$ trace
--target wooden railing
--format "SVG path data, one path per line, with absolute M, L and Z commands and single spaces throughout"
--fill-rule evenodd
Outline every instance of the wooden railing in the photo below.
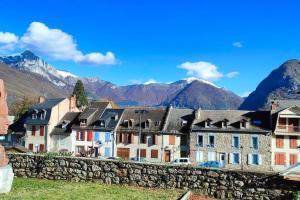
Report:
M 278 125 L 277 128 L 279 131 L 287 132 L 291 133 L 296 132 L 300 132 L 300 126 L 286 125 Z

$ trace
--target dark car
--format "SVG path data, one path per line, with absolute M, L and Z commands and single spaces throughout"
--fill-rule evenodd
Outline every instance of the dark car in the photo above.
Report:
M 223 164 L 219 163 L 221 162 L 215 161 L 209 161 L 207 162 L 198 164 L 197 166 L 202 167 L 218 168 L 220 168 L 224 167 Z

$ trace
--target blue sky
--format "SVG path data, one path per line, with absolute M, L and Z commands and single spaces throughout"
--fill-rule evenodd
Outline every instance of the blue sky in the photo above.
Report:
M 259 82 L 274 69 L 286 60 L 300 57 L 300 42 L 299 9 L 300 3 L 296 1 L 248 1 L 180 0 L 164 1 L 160 0 L 143 1 L 139 0 L 133 1 L 110 0 L 104 1 L 61 1 L 49 0 L 42 3 L 35 1 L 0 0 L 0 36 L 7 32 L 16 36 L 19 40 L 12 45 L 8 43 L 14 40 L 0 39 L 0 45 L 7 47 L 0 54 L 7 54 L 20 51 L 25 48 L 29 48 L 58 68 L 83 76 L 96 76 L 104 80 L 110 81 L 119 85 L 124 85 L 138 82 L 142 83 L 152 79 L 165 83 L 193 76 L 211 81 L 217 85 L 229 89 L 239 95 L 254 90 Z M 38 38 L 41 27 L 49 34 L 44 37 L 43 44 Z M 61 30 L 57 35 L 60 39 L 55 39 L 51 33 L 53 29 Z M 66 41 L 59 41 L 67 35 L 72 39 L 66 37 Z M 46 37 L 53 37 L 53 43 Z M 62 52 L 59 57 L 56 52 Z M 32 22 L 41 22 L 36 25 Z

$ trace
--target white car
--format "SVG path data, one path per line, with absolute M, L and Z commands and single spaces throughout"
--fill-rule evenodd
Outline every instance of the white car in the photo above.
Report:
M 171 162 L 171 164 L 178 165 L 190 165 L 191 163 L 189 158 L 177 158 L 179 159 L 175 159 L 175 160 Z

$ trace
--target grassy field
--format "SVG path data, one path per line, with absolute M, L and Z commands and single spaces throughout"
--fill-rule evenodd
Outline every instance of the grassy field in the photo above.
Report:
M 183 193 L 183 191 L 173 190 L 153 190 L 129 186 L 109 185 L 94 183 L 75 183 L 71 182 L 46 180 L 36 179 L 31 179 L 15 178 L 12 191 L 8 194 L 4 194 L 0 195 L 0 199 L 7 200 L 48 200 L 77 199 L 82 199 L 86 200 L 91 199 L 105 199 L 103 200 L 118 199 L 130 200 L 139 199 L 146 199 L 150 200 L 163 199 L 169 200 L 170 199 L 178 199 Z

